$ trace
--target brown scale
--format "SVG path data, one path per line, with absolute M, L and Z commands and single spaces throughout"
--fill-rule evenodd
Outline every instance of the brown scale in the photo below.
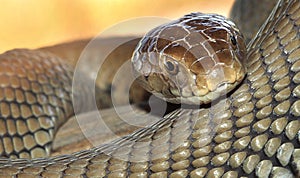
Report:
M 50 54 L 37 51 L 33 51 L 22 49 L 19 50 L 9 51 L 1 55 L 0 60 L 0 97 L 1 101 L 0 106 L 0 155 L 4 157 L 20 158 L 41 157 L 49 156 L 54 137 L 57 130 L 73 113 L 71 97 L 71 93 L 72 69 L 58 58 Z

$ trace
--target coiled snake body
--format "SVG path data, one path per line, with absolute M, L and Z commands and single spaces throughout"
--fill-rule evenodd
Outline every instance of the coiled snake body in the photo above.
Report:
M 51 158 L 26 159 L 25 157 L 38 157 L 49 152 L 51 141 L 57 128 L 63 123 L 65 118 L 73 114 L 71 107 L 71 83 L 72 69 L 52 55 L 38 51 L 22 50 L 9 51 L 1 55 L 0 86 L 0 108 L 1 116 L 0 125 L 1 139 L 0 150 L 3 155 L 14 157 L 18 154 L 22 159 L 0 159 L 0 177 L 8 176 L 25 177 L 59 177 L 63 176 L 70 177 L 175 177 L 269 177 L 291 177 L 300 175 L 300 119 L 300 0 L 280 0 L 276 7 L 256 37 L 248 47 L 246 64 L 247 76 L 239 88 L 231 94 L 229 98 L 218 101 L 211 107 L 206 109 L 179 109 L 169 114 L 156 123 L 150 126 L 109 144 L 83 151 Z M 174 68 L 167 64 L 170 70 Z

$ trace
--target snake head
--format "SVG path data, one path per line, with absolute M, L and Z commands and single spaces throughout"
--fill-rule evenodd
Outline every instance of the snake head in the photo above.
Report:
M 243 79 L 246 73 L 244 61 L 246 60 L 246 48 L 245 43 L 241 34 L 235 25 L 224 17 L 219 15 L 213 14 L 192 13 L 179 19 L 155 28 L 146 34 L 140 41 L 133 54 L 132 61 L 134 71 L 143 87 L 147 90 L 168 101 L 175 103 L 195 104 L 208 103 L 229 92 L 235 88 Z

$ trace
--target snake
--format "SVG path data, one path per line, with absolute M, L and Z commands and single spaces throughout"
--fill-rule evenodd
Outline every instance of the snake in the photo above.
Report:
M 243 34 L 243 36 L 247 44 L 254 37 L 256 33 L 269 15 L 276 4 L 277 2 L 276 0 L 272 1 L 264 0 L 260 1 L 256 0 L 250 1 L 241 0 L 237 0 L 233 5 L 231 10 L 230 13 L 230 19 L 234 21 L 238 25 L 239 29 Z M 259 6 L 256 5 L 259 4 Z M 248 23 L 243 23 L 246 22 Z
M 133 68 L 140 82 L 148 90 L 153 92 L 171 102 L 181 102 L 198 107 L 184 106 L 166 115 L 153 124 L 107 144 L 66 155 L 39 158 L 50 153 L 52 140 L 58 128 L 73 114 L 72 103 L 72 82 L 73 68 L 58 57 L 45 51 L 22 49 L 16 49 L 3 53 L 0 57 L 0 130 L 1 138 L 0 149 L 1 155 L 8 157 L 0 159 L 0 177 L 300 177 L 300 171 L 300 16 L 300 0 L 279 0 L 266 22 L 246 48 L 239 32 L 233 24 L 221 16 L 193 13 L 153 29 L 141 39 L 132 57 Z M 209 54 L 204 56 L 198 53 L 199 51 Z M 88 90 L 82 84 L 83 90 Z M 193 46 L 200 50 L 194 50 Z

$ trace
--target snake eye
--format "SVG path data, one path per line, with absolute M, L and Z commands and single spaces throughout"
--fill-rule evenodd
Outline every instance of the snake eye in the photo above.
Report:
M 165 62 L 165 65 L 164 65 L 166 69 L 170 74 L 174 75 L 178 73 L 178 66 L 177 62 L 168 60 L 168 61 Z
M 231 43 L 235 46 L 237 43 L 236 38 L 234 36 L 230 36 Z

